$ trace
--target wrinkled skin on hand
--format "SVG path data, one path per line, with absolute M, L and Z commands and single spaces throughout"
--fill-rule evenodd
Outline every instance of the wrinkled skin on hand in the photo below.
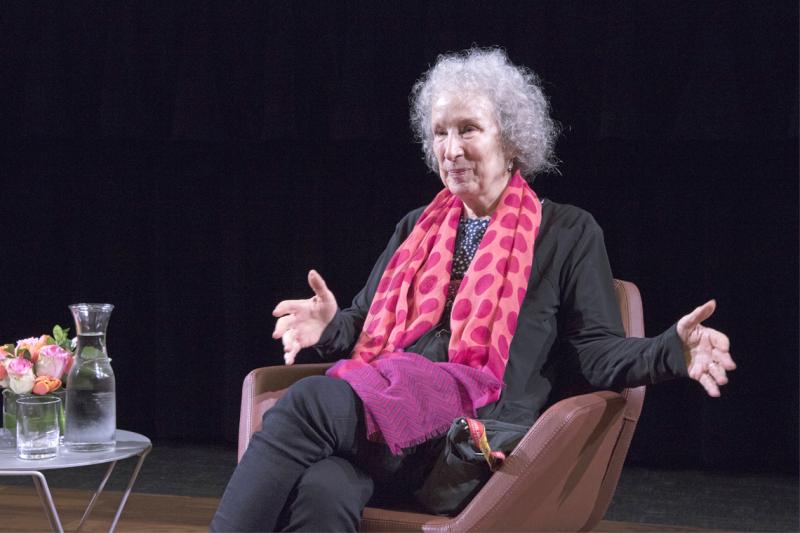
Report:
M 734 370 L 736 366 L 729 352 L 730 342 L 727 336 L 721 332 L 701 324 L 712 315 L 716 307 L 716 300 L 710 300 L 683 317 L 677 322 L 677 333 L 683 343 L 684 355 L 690 378 L 696 380 L 702 385 L 709 396 L 714 397 L 720 397 L 720 387 L 728 382 L 727 372 Z
M 315 296 L 301 300 L 286 300 L 279 302 L 271 314 L 278 318 L 272 337 L 276 339 L 282 339 L 285 364 L 290 365 L 294 363 L 297 353 L 303 348 L 311 347 L 318 342 L 323 332 L 334 316 L 338 308 L 336 300 L 333 294 L 328 288 L 324 280 L 315 270 L 311 270 L 308 275 L 308 282 Z

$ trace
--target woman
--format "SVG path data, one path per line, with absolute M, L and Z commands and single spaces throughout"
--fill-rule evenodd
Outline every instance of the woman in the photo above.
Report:
M 531 426 L 544 406 L 556 382 L 580 374 L 597 388 L 633 386 L 689 375 L 715 397 L 727 380 L 726 371 L 734 369 L 725 335 L 700 324 L 715 310 L 713 300 L 699 307 L 661 335 L 647 339 L 624 338 L 601 231 L 590 215 L 574 207 L 539 200 L 523 178 L 554 167 L 552 147 L 557 132 L 534 73 L 511 64 L 500 49 L 472 49 L 441 57 L 413 88 L 411 119 L 431 169 L 439 174 L 444 187 L 429 205 L 411 212 L 400 223 L 362 290 L 349 308 L 341 310 L 319 273 L 309 272 L 312 299 L 279 302 L 273 313 L 278 319 L 273 337 L 282 339 L 286 364 L 292 364 L 299 349 L 314 346 L 326 360 L 342 359 L 324 375 L 299 381 L 264 417 L 263 429 L 256 433 L 229 483 L 211 527 L 215 530 L 357 530 L 361 511 L 370 498 L 403 499 L 420 487 L 442 449 L 443 435 L 456 417 L 471 416 Z

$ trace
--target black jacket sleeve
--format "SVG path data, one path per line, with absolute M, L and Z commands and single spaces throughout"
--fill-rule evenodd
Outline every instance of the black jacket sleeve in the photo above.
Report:
M 581 372 L 591 385 L 598 388 L 611 388 L 628 387 L 655 383 L 676 377 L 687 375 L 681 344 L 674 325 L 659 336 L 648 338 L 625 338 L 617 300 L 613 288 L 613 280 L 601 230 L 592 217 L 584 227 L 584 234 L 577 241 L 561 271 L 561 308 L 559 314 L 560 331 L 562 335 L 562 349 L 577 360 Z

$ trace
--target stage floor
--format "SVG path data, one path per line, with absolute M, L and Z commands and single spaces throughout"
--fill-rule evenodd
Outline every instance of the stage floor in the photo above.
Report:
M 611 505 L 598 531 L 684 531 L 699 530 L 758 531 L 800 531 L 798 511 L 798 477 L 772 473 L 734 473 L 625 467 Z M 236 463 L 236 452 L 232 447 L 155 443 L 153 450 L 145 462 L 119 526 L 119 531 L 204 531 Z M 48 529 L 48 525 L 29 478 L 1 478 L 0 483 L 0 531 Z M 47 471 L 47 479 L 57 498 L 56 502 L 67 529 L 76 524 L 92 490 L 96 488 L 105 471 L 105 466 Z M 105 496 L 87 530 L 105 530 L 110 522 L 110 514 L 129 475 L 135 461 L 122 461 L 105 489 L 112 492 Z M 20 517 L 20 522 L 7 522 L 14 517 Z
M 180 532 L 193 533 L 207 532 L 209 523 L 217 504 L 218 498 L 134 493 L 130 497 L 117 527 L 116 532 Z M 20 532 L 47 531 L 49 526 L 34 488 L 21 486 L 2 486 L 0 490 L 2 517 L 0 530 Z M 60 488 L 52 491 L 65 531 L 74 530 L 91 495 L 90 491 Z M 89 520 L 81 529 L 87 533 L 107 531 L 121 496 L 121 492 L 113 491 L 102 495 Z M 676 531 L 715 531 L 708 529 L 701 529 L 659 524 L 643 524 L 612 521 L 604 521 L 593 531 L 602 532 L 653 532 Z

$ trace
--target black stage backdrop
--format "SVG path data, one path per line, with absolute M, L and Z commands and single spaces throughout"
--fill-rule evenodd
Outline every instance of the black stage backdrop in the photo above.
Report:
M 797 468 L 798 399 L 798 2 L 659 1 L 333 2 L 285 1 L 263 2 L 4 2 L 0 8 L 0 104 L 2 232 L 0 342 L 47 332 L 53 323 L 72 325 L 66 306 L 79 300 L 115 303 L 109 330 L 109 348 L 117 378 L 119 425 L 164 441 L 235 442 L 242 380 L 250 368 L 282 362 L 278 343 L 271 340 L 271 308 L 282 298 L 307 296 L 306 270 L 318 268 L 343 305 L 356 293 L 401 215 L 431 199 L 440 185 L 427 171 L 407 125 L 408 93 L 417 76 L 442 52 L 478 45 L 503 45 L 513 60 L 540 73 L 564 132 L 557 147 L 562 175 L 543 175 L 534 184 L 540 195 L 588 209 L 603 226 L 615 276 L 635 281 L 643 292 L 648 332 L 658 333 L 711 296 L 720 304 L 710 324 L 730 334 L 739 367 L 721 399 L 708 399 L 693 381 L 673 382 L 650 387 L 630 458 L 637 464 L 793 471 Z

